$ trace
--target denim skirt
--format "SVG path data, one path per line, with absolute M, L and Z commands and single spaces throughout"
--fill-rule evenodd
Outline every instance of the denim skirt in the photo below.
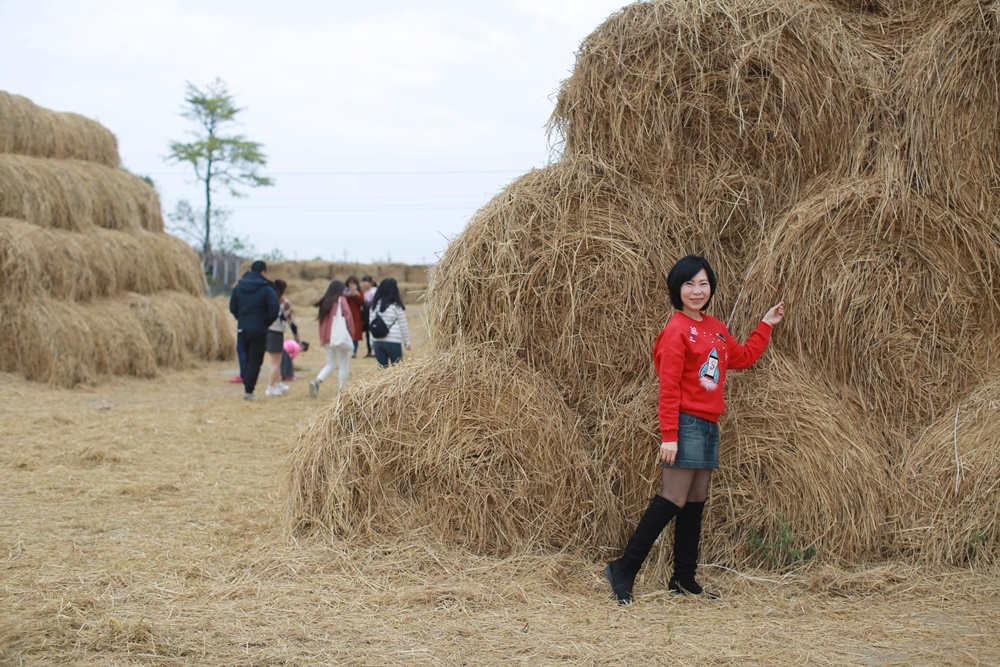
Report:
M 680 413 L 678 429 L 678 451 L 674 464 L 670 466 L 663 462 L 662 467 L 691 468 L 704 468 L 717 469 L 719 465 L 719 435 L 718 424 L 687 413 Z

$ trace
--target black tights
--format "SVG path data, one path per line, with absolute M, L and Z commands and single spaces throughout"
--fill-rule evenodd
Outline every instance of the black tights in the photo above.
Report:
M 712 469 L 706 468 L 695 469 L 691 468 L 680 468 L 671 467 L 662 469 L 661 491 L 660 495 L 679 507 L 683 507 L 688 502 L 705 502 L 708 496 L 708 492 L 712 474 Z

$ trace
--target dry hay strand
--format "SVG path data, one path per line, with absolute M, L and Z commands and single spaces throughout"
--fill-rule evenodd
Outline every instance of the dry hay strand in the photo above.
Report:
M 454 351 L 421 355 L 345 388 L 326 412 L 301 433 L 289 458 L 286 525 L 295 532 L 318 530 L 344 536 L 391 536 L 420 526 L 440 538 L 483 554 L 574 548 L 588 549 L 594 531 L 606 529 L 607 488 L 596 473 L 574 415 L 562 401 L 555 386 L 514 357 L 487 347 L 466 347 Z
M 664 277 L 675 261 L 691 251 L 709 255 L 724 278 L 740 272 L 708 230 L 702 230 L 668 198 L 585 160 L 564 161 L 522 176 L 484 207 L 442 255 L 427 295 L 431 341 L 442 349 L 464 344 L 485 345 L 513 351 L 531 367 L 555 381 L 565 399 L 587 418 L 598 411 L 603 398 L 650 369 L 648 351 L 664 322 L 670 304 Z
M 0 301 L 18 301 L 44 294 L 53 298 L 66 301 L 83 301 L 121 295 L 128 291 L 148 294 L 160 290 L 182 291 L 196 296 L 202 294 L 205 286 L 204 279 L 196 253 L 182 241 L 164 233 L 139 232 L 132 233 L 98 229 L 86 234 L 39 227 L 28 222 L 0 217 L 0 272 L 4 276 L 0 288 Z
M 130 308 L 122 300 L 106 299 L 80 304 L 37 296 L 28 302 L 0 304 L 0 358 L 3 370 L 18 373 L 28 379 L 66 387 L 96 383 L 100 375 L 132 375 L 140 377 L 154 377 L 157 371 L 154 350 L 141 325 L 131 314 Z
M 914 195 L 898 199 L 886 195 L 884 183 L 874 179 L 831 186 L 806 199 L 775 224 L 769 242 L 761 250 L 745 286 L 746 304 L 737 309 L 746 326 L 780 298 L 788 305 L 788 316 L 775 335 L 775 347 L 810 364 L 839 383 L 849 384 L 865 395 L 868 414 L 893 428 L 912 435 L 948 410 L 955 400 L 988 376 L 999 351 L 996 331 L 1000 323 L 1000 242 L 996 226 L 949 211 L 929 199 Z
M 43 158 L 68 159 L 90 161 L 114 168 L 120 167 L 117 140 L 114 134 L 97 122 L 74 113 L 56 112 L 36 105 L 25 97 L 0 91 L 0 153 L 11 153 Z
M 90 162 L 70 160 L 59 160 L 0 154 L 0 216 L 21 219 L 43 227 L 90 233 L 96 228 L 136 232 L 141 230 L 163 232 L 163 220 L 157 193 L 146 181 L 125 171 Z
M 563 83 L 549 129 L 564 138 L 566 155 L 589 154 L 637 178 L 680 188 L 694 171 L 709 179 L 714 174 L 742 174 L 767 186 L 766 210 L 782 209 L 795 200 L 798 187 L 823 172 L 854 173 L 866 168 L 875 130 L 876 106 L 871 95 L 881 78 L 881 62 L 870 54 L 856 27 L 832 10 L 816 4 L 779 0 L 683 0 L 634 3 L 612 16 L 581 44 L 572 76 Z M 739 191 L 743 187 L 739 181 L 728 189 Z
M 200 361 L 227 360 L 235 357 L 235 341 L 231 319 L 206 298 L 179 292 L 161 291 L 149 295 L 127 294 L 126 301 L 134 318 L 141 324 L 146 336 L 152 343 L 158 365 L 176 368 L 187 368 Z
M 903 144 L 907 163 L 907 180 L 916 190 L 969 213 L 992 215 L 1000 205 L 1000 166 L 997 159 L 1000 147 L 1000 2 L 982 2 L 978 0 L 962 0 L 955 3 L 944 19 L 927 23 L 905 54 L 895 90 L 901 108 Z
M 997 555 L 1000 551 L 1000 381 L 992 378 L 952 406 L 950 414 L 943 414 L 904 454 L 895 471 L 897 490 L 892 496 L 892 511 L 896 519 L 896 537 L 901 555 L 927 564 L 988 567 L 1000 564 Z

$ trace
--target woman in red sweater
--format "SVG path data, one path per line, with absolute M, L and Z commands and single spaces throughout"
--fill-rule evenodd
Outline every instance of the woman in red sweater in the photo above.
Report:
M 676 310 L 656 340 L 652 357 L 660 383 L 658 413 L 662 438 L 659 453 L 662 470 L 661 491 L 651 502 L 626 546 L 623 555 L 604 569 L 619 604 L 631 603 L 635 577 L 658 536 L 675 516 L 674 570 L 667 588 L 676 593 L 718 597 L 703 590 L 695 579 L 703 513 L 713 469 L 718 467 L 718 421 L 725 408 L 723 394 L 727 369 L 749 369 L 767 347 L 772 326 L 784 319 L 784 303 L 780 302 L 767 311 L 761 322 L 742 346 L 733 338 L 723 323 L 705 312 L 716 290 L 716 277 L 707 260 L 700 256 L 690 255 L 680 260 L 671 270 L 667 279 L 671 302 Z

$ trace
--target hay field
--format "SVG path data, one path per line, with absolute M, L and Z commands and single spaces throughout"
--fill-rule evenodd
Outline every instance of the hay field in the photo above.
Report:
M 209 362 L 194 368 L 163 371 L 156 380 L 118 377 L 71 390 L 29 381 L 8 372 L 0 375 L 0 665 L 476 665 L 513 664 L 646 665 L 666 662 L 689 665 L 969 665 L 1000 664 L 1000 575 L 953 570 L 928 571 L 893 563 L 856 571 L 821 567 L 785 573 L 704 569 L 704 579 L 725 596 L 718 603 L 666 596 L 661 566 L 647 568 L 637 585 L 638 603 L 623 609 L 612 601 L 599 563 L 574 553 L 521 553 L 503 558 L 481 557 L 445 544 L 419 526 L 373 542 L 329 540 L 320 535 L 295 543 L 282 530 L 282 468 L 299 429 L 319 417 L 331 394 L 310 401 L 305 383 L 321 366 L 322 352 L 315 348 L 297 359 L 299 379 L 286 397 L 251 403 L 241 401 L 242 387 L 227 382 L 235 371 L 234 361 Z M 371 360 L 352 361 L 352 384 L 379 372 Z M 410 307 L 416 351 L 426 346 L 418 305 Z M 308 308 L 298 306 L 306 339 L 315 337 Z

